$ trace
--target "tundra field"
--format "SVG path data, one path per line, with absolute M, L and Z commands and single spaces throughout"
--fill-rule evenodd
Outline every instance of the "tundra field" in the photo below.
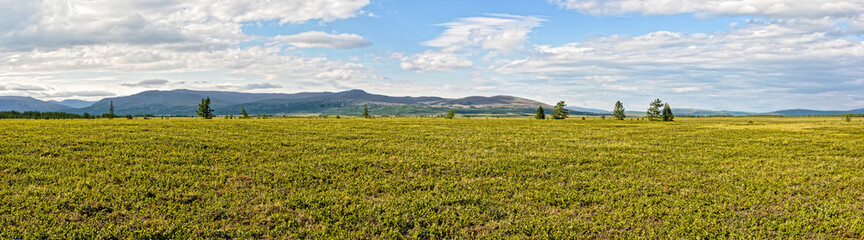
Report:
M 573 118 L 567 120 L 390 118 L 368 119 L 346 118 L 316 118 L 227 119 L 0 120 L 0 238 L 102 239 L 107 238 L 262 238 L 361 239 L 538 238 L 544 239 L 601 238 L 756 238 L 864 238 L 864 124 L 859 119 L 774 117 L 722 118 L 677 118 L 675 122 L 619 121 Z

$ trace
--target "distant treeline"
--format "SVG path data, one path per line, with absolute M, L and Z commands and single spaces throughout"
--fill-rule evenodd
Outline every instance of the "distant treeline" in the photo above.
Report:
M 89 118 L 90 116 L 85 117 L 82 115 L 70 113 L 60 112 L 49 112 L 27 111 L 23 112 L 13 111 L 4 111 L 0 113 L 0 118 L 5 119 L 70 119 Z
M 96 115 L 92 115 L 88 113 L 78 114 L 62 112 L 49 112 L 27 111 L 23 112 L 13 111 L 0 111 L 0 119 L 86 119 L 109 118 L 120 118 L 145 117 L 143 118 L 157 117 L 156 115 L 150 114 L 124 115 L 118 115 L 112 116 L 108 114 Z M 169 116 L 157 116 L 160 117 L 187 117 L 189 116 L 175 115 Z

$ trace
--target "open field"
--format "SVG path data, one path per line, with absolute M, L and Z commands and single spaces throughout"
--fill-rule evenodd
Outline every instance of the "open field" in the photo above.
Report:
M 839 118 L 751 118 L 680 118 L 675 122 L 615 121 L 569 119 L 564 121 L 515 119 L 277 119 L 225 120 L 175 119 L 125 120 L 0 120 L 0 238 L 339 238 L 631 238 L 864 238 L 864 125 L 859 118 L 848 124 Z

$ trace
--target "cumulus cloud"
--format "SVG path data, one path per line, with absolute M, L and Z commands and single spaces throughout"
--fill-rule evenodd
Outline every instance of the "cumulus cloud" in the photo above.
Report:
M 555 46 L 545 45 L 536 46 L 531 56 L 513 59 L 494 67 L 501 74 L 541 77 L 560 86 L 582 87 L 643 96 L 647 98 L 673 95 L 687 98 L 691 101 L 714 102 L 718 105 L 730 104 L 729 98 L 747 101 L 747 105 L 727 107 L 738 109 L 779 109 L 773 104 L 806 101 L 819 102 L 837 98 L 815 97 L 819 94 L 831 93 L 837 96 L 855 96 L 864 90 L 862 86 L 843 86 L 844 82 L 856 81 L 864 72 L 864 42 L 827 33 L 811 31 L 805 27 L 774 23 L 752 23 L 743 28 L 730 31 L 711 34 L 696 33 L 690 34 L 660 31 L 638 36 L 613 35 L 590 38 L 583 42 Z M 614 82 L 599 81 L 595 75 L 616 76 Z
M 695 13 L 707 16 L 759 16 L 773 18 L 811 18 L 859 16 L 864 10 L 864 2 L 855 0 L 851 1 L 823 0 L 809 0 L 805 1 L 795 0 L 742 0 L 736 1 L 718 0 L 593 0 L 548 0 L 564 8 L 576 10 L 592 14 L 605 15 L 613 15 L 629 13 L 638 13 L 652 15 L 668 15 L 688 13 Z
M 53 51 L 28 54 L 4 53 L 0 51 L 0 62 L 6 62 L 0 66 L 0 72 L 13 73 L 34 73 L 49 74 L 73 71 L 109 71 L 119 73 L 150 72 L 191 72 L 210 71 L 231 74 L 249 74 L 259 76 L 264 80 L 300 84 L 322 84 L 330 86 L 339 86 L 371 80 L 380 79 L 370 68 L 362 64 L 330 60 L 324 57 L 311 58 L 280 54 L 282 50 L 277 46 L 262 47 L 257 45 L 244 48 L 233 48 L 203 52 L 180 52 L 164 49 L 141 49 L 133 46 L 117 45 L 106 45 L 104 46 L 80 46 Z
M 132 87 L 156 87 L 168 85 L 170 81 L 162 79 L 151 79 L 149 80 L 145 80 L 135 83 L 130 83 L 120 84 L 121 86 Z
M 46 94 L 68 95 L 74 93 L 87 94 L 85 90 L 96 89 L 130 93 L 137 88 L 151 88 L 184 83 L 157 79 L 118 84 L 130 88 L 110 89 L 120 80 L 156 74 L 177 77 L 188 82 L 201 81 L 195 77 L 179 77 L 184 75 L 209 74 L 227 76 L 211 85 L 232 82 L 244 90 L 274 88 L 290 85 L 293 89 L 302 86 L 330 89 L 382 78 L 362 64 L 336 61 L 323 57 L 305 57 L 286 54 L 280 45 L 267 38 L 261 46 L 245 46 L 240 43 L 262 39 L 244 34 L 242 27 L 250 22 L 273 21 L 283 24 L 300 24 L 312 21 L 326 22 L 365 15 L 363 8 L 369 4 L 369 0 L 317 0 L 295 1 L 243 0 L 191 0 L 125 1 L 103 0 L 82 1 L 72 0 L 38 0 L 28 1 L 0 0 L 0 57 L 0 75 L 30 77 L 36 76 L 67 92 L 59 93 L 47 88 Z M 324 34 L 312 32 L 284 37 L 297 47 L 319 47 L 350 48 L 370 45 L 369 41 L 355 34 Z M 271 84 L 243 84 L 261 80 L 272 82 Z M 7 78 L 20 82 L 22 77 Z M 32 94 L 17 90 L 17 94 Z
M 418 72 L 435 71 L 448 71 L 466 68 L 473 67 L 474 63 L 464 56 L 452 52 L 440 51 L 434 51 L 431 50 L 421 53 L 401 58 L 400 67 L 405 70 Z
M 424 42 L 423 45 L 427 46 L 452 49 L 459 49 L 465 47 L 479 46 L 484 49 L 492 49 L 506 52 L 515 49 L 521 48 L 528 38 L 528 34 L 536 27 L 540 26 L 542 22 L 547 21 L 543 18 L 531 16 L 523 16 L 496 14 L 492 14 L 482 17 L 478 17 L 460 18 L 455 21 L 438 25 L 448 28 L 441 35 L 434 39 Z
M 317 31 L 311 31 L 293 35 L 281 35 L 270 38 L 275 41 L 284 42 L 295 47 L 302 48 L 325 48 L 348 49 L 365 47 L 371 45 L 371 42 L 359 35 L 353 34 L 341 34 L 335 35 Z
M 301 23 L 311 20 L 330 21 L 352 17 L 362 12 L 362 8 L 369 4 L 369 0 L 317 0 L 295 1 L 243 0 L 198 0 L 126 1 L 104 0 L 81 1 L 73 0 L 38 0 L 26 1 L 0 0 L 0 8 L 4 14 L 0 15 L 0 45 L 8 50 L 26 50 L 34 48 L 59 48 L 72 46 L 116 43 L 121 44 L 139 44 L 148 45 L 159 44 L 172 45 L 176 48 L 205 48 L 211 46 L 227 46 L 249 38 L 242 33 L 241 27 L 243 22 L 277 20 L 280 24 L 291 23 Z

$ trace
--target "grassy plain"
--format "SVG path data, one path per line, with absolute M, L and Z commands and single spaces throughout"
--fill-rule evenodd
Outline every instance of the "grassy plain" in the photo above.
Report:
M 849 124 L 838 118 L 753 118 L 681 118 L 672 123 L 636 121 L 491 119 L 302 119 L 202 120 L 198 119 L 30 120 L 0 120 L 0 238 L 346 238 L 497 238 L 864 238 L 864 124 L 858 118 Z

